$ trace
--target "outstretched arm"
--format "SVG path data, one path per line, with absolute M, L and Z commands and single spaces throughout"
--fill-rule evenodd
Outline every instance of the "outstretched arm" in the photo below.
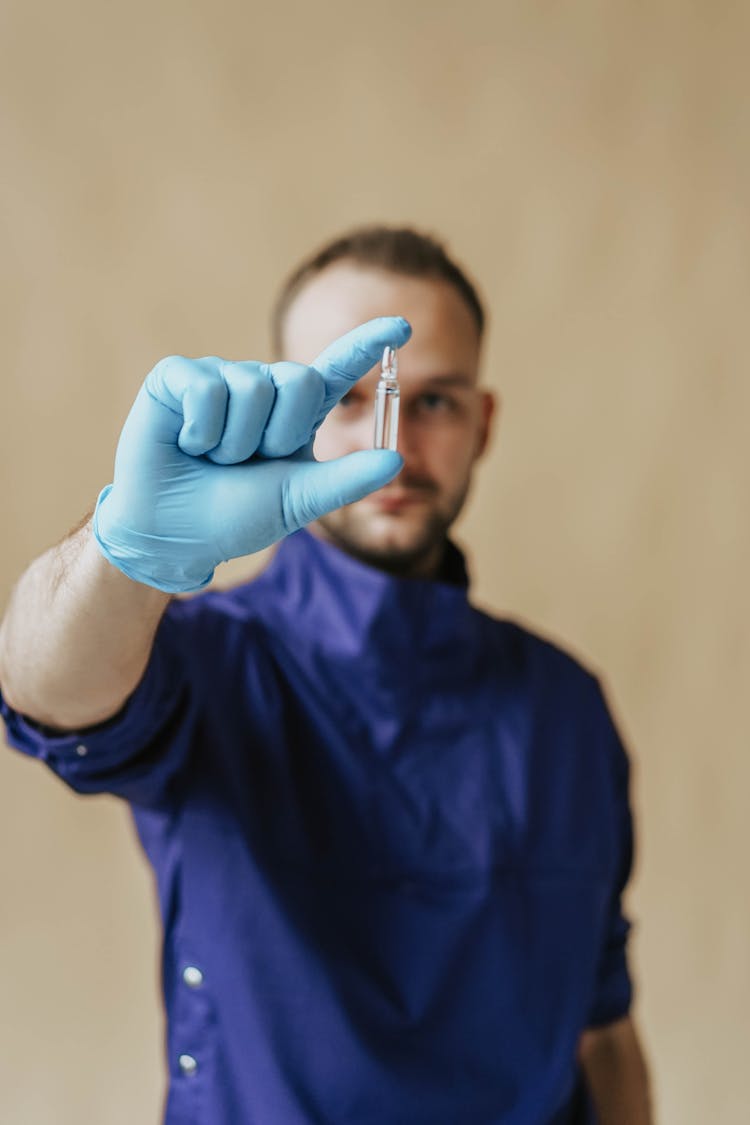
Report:
M 75 730 L 98 723 L 116 713 L 138 684 L 147 663 L 158 623 L 170 598 L 161 591 L 129 579 L 104 559 L 93 537 L 90 521 L 33 562 L 14 589 L 0 632 L 0 682 L 5 700 L 12 708 L 38 722 L 63 730 Z
M 334 509 L 357 500 L 389 482 L 402 467 L 400 455 L 386 450 L 364 450 L 321 464 L 313 459 L 312 444 L 315 431 L 334 404 L 377 363 L 386 345 L 402 346 L 411 330 L 403 319 L 391 317 L 368 322 L 333 343 L 308 367 L 297 364 L 234 363 L 213 357 L 197 360 L 172 357 L 157 364 L 144 383 L 129 414 L 118 443 L 113 483 L 102 491 L 92 520 L 30 566 L 16 587 L 0 632 L 0 682 L 7 704 L 34 720 L 66 731 L 98 723 L 119 711 L 139 682 L 149 658 L 156 629 L 172 593 L 195 590 L 209 582 L 218 563 L 254 553 Z

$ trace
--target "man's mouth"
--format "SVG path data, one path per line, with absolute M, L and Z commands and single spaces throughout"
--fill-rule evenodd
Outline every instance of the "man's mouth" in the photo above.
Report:
M 428 501 L 435 491 L 433 486 L 419 485 L 405 487 L 400 486 L 388 486 L 372 494 L 370 498 L 380 510 L 391 511 L 399 511 L 410 506 Z

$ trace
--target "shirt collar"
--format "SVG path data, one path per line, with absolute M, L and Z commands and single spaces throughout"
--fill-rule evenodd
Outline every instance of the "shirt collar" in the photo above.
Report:
M 275 588 L 278 597 L 273 599 L 275 609 L 281 612 L 301 647 L 351 659 L 364 657 L 381 662 L 392 660 L 403 668 L 404 658 L 445 657 L 455 662 L 457 647 L 474 637 L 476 615 L 468 601 L 468 576 L 462 552 L 448 540 L 439 578 L 432 580 L 395 577 L 357 559 L 332 544 L 302 529 L 283 540 L 263 578 Z

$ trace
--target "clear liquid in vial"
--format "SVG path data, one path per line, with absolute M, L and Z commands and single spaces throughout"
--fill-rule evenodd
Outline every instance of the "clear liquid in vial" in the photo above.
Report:
M 376 391 L 374 445 L 375 449 L 385 449 L 396 450 L 397 446 L 400 390 L 397 374 L 398 370 L 395 348 L 387 347 L 384 351 L 381 376 Z

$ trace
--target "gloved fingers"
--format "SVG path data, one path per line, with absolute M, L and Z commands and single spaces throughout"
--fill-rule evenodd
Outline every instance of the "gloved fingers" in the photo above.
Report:
M 261 440 L 264 428 L 273 406 L 275 390 L 267 365 L 253 362 L 235 363 L 213 356 L 195 359 L 173 356 L 159 362 L 147 378 L 147 386 L 151 396 L 183 418 L 178 437 L 179 449 L 192 456 L 208 455 L 209 459 L 221 464 L 242 462 L 252 456 Z
M 218 370 L 226 386 L 228 394 L 223 429 L 218 443 L 207 454 L 209 459 L 219 464 L 236 464 L 247 460 L 257 451 L 263 436 L 264 429 L 273 410 L 276 393 L 268 365 L 255 362 L 241 362 L 219 361 Z
M 283 500 L 284 504 L 283 519 L 288 532 L 295 530 L 342 506 L 355 502 L 385 485 L 395 477 L 403 465 L 403 459 L 397 452 L 388 450 L 363 450 L 326 462 L 300 461 L 289 474 Z
M 183 452 L 193 456 L 201 456 L 218 445 L 223 432 L 229 395 L 228 388 L 218 369 L 221 360 L 216 357 L 206 357 L 202 359 L 190 359 L 179 356 L 171 356 L 160 361 L 147 377 L 146 387 L 151 397 L 183 418 L 178 437 L 178 445 Z
M 323 404 L 315 425 L 320 424 L 328 412 L 351 388 L 352 384 L 380 363 L 385 346 L 402 347 L 411 336 L 411 328 L 407 321 L 400 317 L 381 317 L 359 326 L 331 344 L 316 358 L 312 365 L 322 375 L 326 391 Z
M 325 386 L 321 375 L 314 368 L 290 362 L 281 362 L 271 365 L 269 370 L 275 387 L 275 401 L 257 452 L 267 458 L 279 458 L 291 455 L 309 442 L 325 397 Z

